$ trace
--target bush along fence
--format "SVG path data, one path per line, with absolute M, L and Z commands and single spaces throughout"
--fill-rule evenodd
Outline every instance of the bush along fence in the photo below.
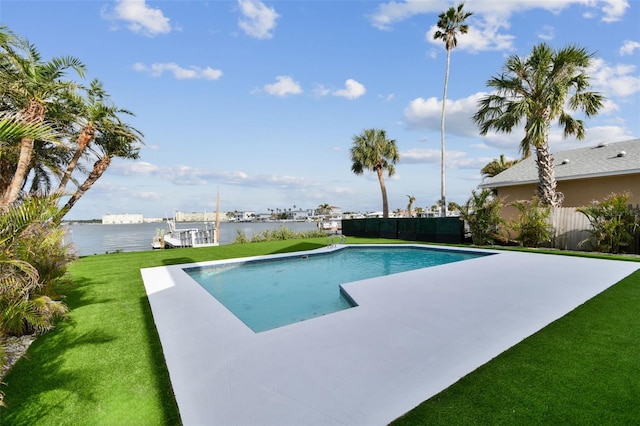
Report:
M 346 236 L 373 238 L 401 239 L 411 241 L 442 243 L 454 243 L 459 244 L 463 242 L 464 234 L 464 222 L 457 217 L 448 217 L 444 218 L 383 218 L 349 219 L 342 219 L 342 233 Z

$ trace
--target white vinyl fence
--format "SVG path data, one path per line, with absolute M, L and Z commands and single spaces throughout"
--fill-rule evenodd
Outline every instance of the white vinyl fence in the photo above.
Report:
M 586 242 L 581 245 L 582 241 L 588 239 L 590 235 L 587 230 L 592 228 L 586 216 L 573 207 L 552 208 L 550 220 L 555 230 L 555 237 L 552 247 L 565 250 L 591 250 L 591 246 Z

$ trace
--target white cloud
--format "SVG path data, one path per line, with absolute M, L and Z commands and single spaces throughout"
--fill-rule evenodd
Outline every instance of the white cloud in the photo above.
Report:
M 603 92 L 607 97 L 612 96 L 627 97 L 640 92 L 640 75 L 637 74 L 637 67 L 632 64 L 621 64 L 613 66 L 608 65 L 604 60 L 597 58 L 593 60 L 590 68 L 586 70 L 587 74 L 591 77 L 593 87 L 597 90 Z
M 313 95 L 317 97 L 321 97 L 329 95 L 331 93 L 330 89 L 326 88 L 324 85 L 316 83 L 315 87 L 313 91 Z
M 134 162 L 113 162 L 109 169 L 109 173 L 113 173 L 119 175 L 152 175 L 157 174 L 162 172 L 162 169 L 158 166 L 148 162 L 139 160 Z
M 546 25 L 544 25 L 538 33 L 537 36 L 541 39 L 546 41 L 550 41 L 554 39 L 555 37 L 555 30 L 552 26 Z
M 165 17 L 163 13 L 160 9 L 149 7 L 144 0 L 117 0 L 114 10 L 115 14 L 110 19 L 121 20 L 127 22 L 130 30 L 134 32 L 150 36 L 169 33 L 171 31 L 171 27 L 169 18 Z
M 559 13 L 570 6 L 587 8 L 587 13 L 593 16 L 596 11 L 601 11 L 601 21 L 610 23 L 620 20 L 629 7 L 628 0 L 542 0 L 508 1 L 479 0 L 468 3 L 466 10 L 475 13 L 470 19 L 469 33 L 460 37 L 458 46 L 471 51 L 511 49 L 514 36 L 499 32 L 510 27 L 509 18 L 516 13 L 525 13 L 530 10 L 537 9 L 543 9 L 555 14 Z M 393 25 L 421 14 L 438 14 L 450 7 L 450 2 L 440 1 L 408 0 L 392 0 L 386 3 L 379 4 L 374 12 L 368 16 L 373 26 L 382 30 L 391 30 Z M 427 34 L 432 39 L 433 28 Z M 551 35 L 545 31 L 542 35 L 547 37 Z
M 272 32 L 277 24 L 276 22 L 279 17 L 274 8 L 267 7 L 263 2 L 256 0 L 238 0 L 240 11 L 243 16 L 238 22 L 239 27 L 249 36 L 260 39 L 267 39 L 273 36 Z
M 277 76 L 276 78 L 277 82 L 272 84 L 268 84 L 264 86 L 264 90 L 267 94 L 277 96 L 283 97 L 292 94 L 301 94 L 303 91 L 300 85 L 289 76 Z
M 215 183 L 235 185 L 252 188 L 264 188 L 289 189 L 312 188 L 322 186 L 322 183 L 312 181 L 305 177 L 301 177 L 285 175 L 250 175 L 241 171 L 225 171 L 195 168 L 187 165 L 159 166 L 146 162 L 140 162 L 132 163 L 119 163 L 114 165 L 109 170 L 118 175 L 133 175 L 150 176 L 170 182 L 175 185 L 180 186 L 190 185 L 195 186 L 209 185 Z
M 162 200 L 164 197 L 164 195 L 156 192 L 146 191 L 138 191 L 132 192 L 130 191 L 131 195 L 135 198 L 147 199 L 154 200 Z
M 471 117 L 474 115 L 478 108 L 477 104 L 480 99 L 485 93 L 480 92 L 459 100 L 453 100 L 447 99 L 445 121 L 447 132 L 452 134 L 475 137 L 479 132 Z M 433 97 L 427 99 L 419 98 L 414 99 L 404 110 L 404 119 L 409 127 L 415 129 L 430 129 L 436 131 L 440 130 L 442 107 L 441 99 Z
M 496 16 L 486 16 L 473 19 L 469 26 L 468 33 L 458 35 L 456 49 L 465 50 L 475 53 L 482 51 L 491 51 L 514 50 L 513 44 L 515 37 L 502 31 L 510 28 L 510 24 L 507 19 Z M 425 38 L 429 43 L 445 48 L 444 42 L 440 40 L 434 40 L 433 35 L 437 30 L 437 26 L 433 25 L 426 34 Z
M 438 149 L 425 149 L 416 148 L 400 152 L 400 164 L 440 164 L 441 158 L 441 151 Z M 445 160 L 447 168 L 464 169 L 477 169 L 482 167 L 488 162 L 483 159 L 471 158 L 468 153 L 463 151 L 447 150 L 445 153 Z
M 443 2 L 433 2 L 409 0 L 405 1 L 400 1 L 392 0 L 391 2 L 379 4 L 376 11 L 369 16 L 373 26 L 382 30 L 390 30 L 394 24 L 410 18 L 415 15 L 432 12 L 440 13 L 447 5 Z
M 632 55 L 637 49 L 640 49 L 640 42 L 636 41 L 629 40 L 625 40 L 623 45 L 619 50 L 619 54 L 622 56 L 628 55 Z
M 349 99 L 356 99 L 362 96 L 366 93 L 366 89 L 364 85 L 353 79 L 348 79 L 345 83 L 345 88 L 333 91 L 332 93 L 334 96 L 343 97 Z
M 585 141 L 583 143 L 587 146 L 591 146 L 601 142 L 618 142 L 633 139 L 637 137 L 637 135 L 635 135 L 623 126 L 610 126 L 596 126 L 587 130 Z M 570 147 L 565 149 L 571 149 Z
M 555 122 L 550 129 L 549 142 L 552 153 L 555 152 L 591 146 L 603 141 L 610 142 L 615 142 L 632 139 L 636 137 L 623 126 L 608 125 L 604 126 L 587 127 L 586 132 L 585 139 L 581 140 L 577 140 L 573 137 L 565 138 L 562 129 Z M 519 146 L 524 134 L 524 127 L 522 125 L 513 129 L 511 133 L 500 133 L 490 132 L 482 138 L 483 143 L 488 147 L 496 149 L 505 154 L 511 154 L 517 158 L 520 158 Z
M 627 0 L 603 0 L 604 6 L 601 8 L 604 13 L 604 17 L 601 19 L 605 22 L 615 22 L 620 20 L 625 13 L 628 8 L 629 8 L 629 4 Z
M 606 115 L 611 114 L 614 112 L 620 111 L 618 104 L 617 104 L 612 100 L 607 98 L 603 101 L 603 105 L 599 113 L 600 114 Z
M 400 162 L 403 164 L 410 164 L 439 163 L 441 154 L 440 150 L 432 149 L 423 149 L 416 148 L 400 152 Z
M 142 63 L 135 63 L 133 66 L 133 70 L 141 72 L 146 72 L 155 77 L 161 76 L 165 71 L 173 74 L 175 78 L 179 80 L 192 79 L 217 80 L 223 75 L 222 71 L 220 70 L 209 67 L 203 68 L 192 66 L 188 68 L 184 68 L 172 62 L 168 63 L 155 63 L 148 66 Z

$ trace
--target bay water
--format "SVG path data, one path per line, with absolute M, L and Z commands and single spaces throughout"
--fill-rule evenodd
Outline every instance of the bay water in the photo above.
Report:
M 65 241 L 71 245 L 78 256 L 110 253 L 120 251 L 126 252 L 152 250 L 152 242 L 158 228 L 167 231 L 167 225 L 161 222 L 155 223 L 129 224 L 113 224 L 77 223 L 73 222 L 68 224 Z M 304 232 L 317 229 L 317 224 L 312 222 L 220 222 L 219 245 L 230 244 L 235 240 L 239 230 L 245 234 L 247 238 L 266 230 L 278 229 L 284 227 L 296 232 Z M 203 229 L 203 223 L 191 222 L 176 223 L 177 229 L 190 228 L 198 228 Z

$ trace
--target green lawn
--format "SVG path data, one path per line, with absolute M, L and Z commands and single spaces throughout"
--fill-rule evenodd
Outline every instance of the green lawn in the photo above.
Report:
M 174 425 L 180 422 L 167 371 L 139 270 L 146 267 L 310 249 L 324 246 L 327 240 L 320 238 L 202 248 L 101 255 L 82 258 L 69 269 L 74 285 L 66 290 L 70 314 L 55 330 L 37 339 L 27 354 L 4 379 L 7 408 L 0 409 L 0 423 L 15 425 Z M 605 423 L 637 423 L 640 418 L 640 316 L 640 271 L 636 273 L 477 370 L 397 421 L 398 424 L 592 423 L 597 419 Z M 399 242 L 349 238 L 347 242 Z

